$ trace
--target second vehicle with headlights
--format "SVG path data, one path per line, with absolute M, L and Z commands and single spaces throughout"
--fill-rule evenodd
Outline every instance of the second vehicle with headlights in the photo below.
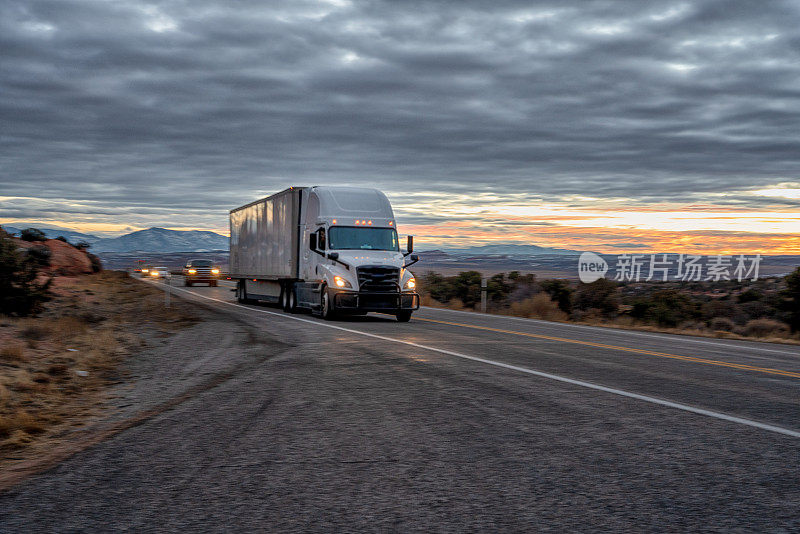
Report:
M 340 187 L 293 187 L 230 212 L 230 278 L 237 280 L 237 297 L 240 302 L 259 300 L 278 303 L 286 310 L 308 309 L 326 318 L 336 315 L 362 315 L 372 311 L 393 314 L 404 323 L 419 306 L 415 277 L 407 268 L 419 259 L 413 254 L 413 238 L 409 235 L 405 253 L 401 251 L 392 207 L 384 194 L 376 189 Z
M 220 273 L 219 266 L 215 265 L 211 260 L 194 259 L 187 262 L 182 272 L 185 286 L 191 286 L 196 283 L 206 283 L 213 287 L 217 286 Z

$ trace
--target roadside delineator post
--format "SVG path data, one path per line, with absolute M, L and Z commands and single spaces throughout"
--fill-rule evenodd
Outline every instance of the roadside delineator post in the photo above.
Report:
M 486 313 L 487 309 L 487 291 L 488 281 L 486 277 L 482 277 L 481 282 L 481 302 L 480 307 L 482 313 Z
M 164 277 L 164 281 L 167 285 L 167 288 L 164 293 L 165 293 L 165 307 L 168 308 L 170 307 L 170 303 L 171 283 L 171 276 L 168 275 Z

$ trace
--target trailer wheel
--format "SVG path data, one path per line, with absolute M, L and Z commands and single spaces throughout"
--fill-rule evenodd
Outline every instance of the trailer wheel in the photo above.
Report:
M 288 300 L 288 296 L 289 288 L 283 285 L 280 297 L 280 306 L 283 311 L 288 312 L 289 310 Z
M 323 287 L 321 293 L 321 304 L 320 313 L 323 319 L 327 320 L 331 320 L 334 318 L 335 314 L 330 298 L 328 294 L 327 287 Z
M 290 313 L 296 313 L 298 312 L 296 292 L 294 287 L 289 287 L 287 296 L 286 301 L 287 299 L 287 308 L 286 310 Z
M 400 322 L 409 322 L 411 317 L 412 313 L 411 311 L 401 311 L 396 314 L 397 321 Z

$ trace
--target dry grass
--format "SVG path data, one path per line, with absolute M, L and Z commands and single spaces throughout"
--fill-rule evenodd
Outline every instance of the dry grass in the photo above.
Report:
M 27 447 L 67 427 L 83 424 L 86 418 L 97 412 L 108 384 L 119 378 L 117 368 L 126 355 L 142 348 L 149 337 L 168 335 L 197 321 L 189 306 L 176 301 L 170 309 L 164 309 L 163 293 L 129 278 L 124 273 L 106 272 L 101 274 L 71 278 L 57 278 L 54 287 L 55 297 L 40 318 L 0 318 L 0 434 L 0 453 Z
M 788 337 L 789 333 L 789 327 L 784 323 L 769 319 L 755 319 L 746 323 L 743 330 L 745 336 L 762 338 L 773 337 Z
M 24 360 L 24 348 L 20 345 L 12 345 L 10 346 L 6 346 L 0 349 L 0 361 L 7 362 L 20 362 Z
M 509 310 L 510 315 L 521 317 L 532 318 L 562 322 L 567 320 L 567 315 L 559 309 L 556 303 L 554 303 L 546 293 L 538 293 L 532 297 L 519 302 L 512 303 Z

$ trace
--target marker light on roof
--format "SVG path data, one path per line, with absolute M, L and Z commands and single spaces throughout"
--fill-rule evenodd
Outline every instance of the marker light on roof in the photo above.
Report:
M 389 226 L 393 226 L 393 222 L 395 221 L 389 221 Z
M 368 225 L 372 225 L 372 221 L 370 221 L 372 220 L 368 221 L 367 225 L 368 223 Z

